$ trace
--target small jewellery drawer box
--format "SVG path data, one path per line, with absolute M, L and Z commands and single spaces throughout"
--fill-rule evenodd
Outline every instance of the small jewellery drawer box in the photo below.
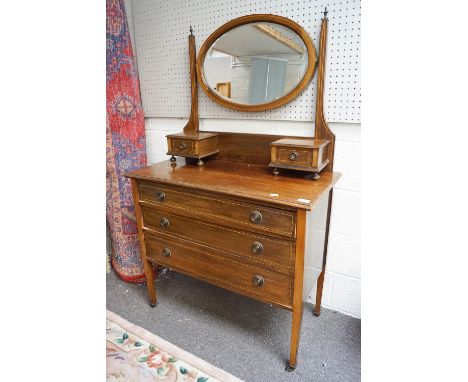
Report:
M 200 164 L 202 158 L 215 154 L 219 152 L 218 145 L 218 138 L 216 133 L 188 132 L 190 133 L 180 133 L 167 135 L 168 155 L 194 158 L 199 159 Z
M 313 179 L 319 179 L 318 173 L 325 168 L 329 162 L 327 158 L 327 153 L 329 141 L 328 140 L 301 138 L 284 138 L 271 143 L 271 160 L 270 167 L 274 167 L 273 174 L 278 175 L 279 173 L 278 168 L 294 170 L 307 171 L 313 173 Z

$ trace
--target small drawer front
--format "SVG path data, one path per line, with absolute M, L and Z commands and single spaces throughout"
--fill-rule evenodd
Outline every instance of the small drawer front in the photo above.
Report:
M 291 307 L 293 282 L 291 277 L 281 275 L 258 267 L 252 266 L 218 256 L 215 252 L 211 253 L 197 249 L 189 243 L 171 241 L 151 235 L 146 235 L 146 256 L 157 263 L 189 275 L 196 276 L 235 291 L 242 291 L 246 294 L 253 297 L 259 297 L 264 300 L 271 300 L 285 306 Z
M 141 200 L 147 202 L 158 205 L 164 208 L 169 208 L 180 211 L 177 213 L 198 218 L 202 214 L 207 215 L 203 220 L 212 221 L 216 221 L 220 224 L 247 229 L 252 229 L 282 236 L 295 237 L 295 214 L 292 212 L 224 199 L 193 193 L 190 194 L 185 192 L 151 184 L 140 184 L 140 190 Z
M 165 211 L 143 208 L 143 213 L 144 225 L 149 228 L 162 231 L 168 234 L 177 236 L 231 253 L 240 258 L 247 258 L 254 262 L 276 268 L 283 269 L 283 272 L 290 272 L 293 266 L 294 243 L 284 240 L 271 238 L 264 236 L 243 232 L 228 228 L 171 214 Z
M 185 153 L 192 153 L 195 151 L 194 142 L 193 140 L 176 139 L 172 139 L 172 151 L 176 152 Z
M 312 160 L 312 152 L 307 150 L 290 148 L 277 148 L 277 157 L 279 162 L 286 163 L 293 165 L 307 165 L 311 164 Z

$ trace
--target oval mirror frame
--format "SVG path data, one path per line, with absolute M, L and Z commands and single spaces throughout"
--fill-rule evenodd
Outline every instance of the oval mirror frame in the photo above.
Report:
M 317 65 L 317 55 L 314 43 L 306 31 L 298 24 L 291 20 L 281 16 L 270 14 L 253 14 L 234 19 L 221 26 L 208 37 L 201 47 L 198 54 L 196 68 L 197 78 L 199 83 L 205 94 L 214 101 L 228 108 L 242 111 L 259 112 L 274 109 L 284 105 L 295 99 L 308 85 L 314 76 Z M 203 70 L 203 66 L 206 54 L 210 48 L 221 36 L 237 27 L 254 22 L 268 22 L 281 25 L 290 29 L 296 33 L 303 41 L 307 50 L 307 68 L 300 82 L 289 92 L 276 100 L 260 104 L 242 104 L 231 101 L 223 97 L 210 88 L 205 79 Z

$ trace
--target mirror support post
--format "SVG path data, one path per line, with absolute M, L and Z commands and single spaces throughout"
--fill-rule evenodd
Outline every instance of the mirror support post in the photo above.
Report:
M 182 133 L 172 134 L 166 135 L 168 151 L 166 155 L 173 155 L 170 159 L 173 167 L 178 166 L 174 155 L 192 159 L 197 159 L 197 165 L 202 167 L 204 163 L 202 159 L 219 153 L 217 133 L 199 132 L 198 106 L 196 53 L 195 40 L 192 27 L 190 25 L 190 34 L 188 38 L 189 44 L 190 77 L 191 81 L 191 111 L 189 121 L 185 126 Z
M 184 128 L 184 133 L 194 133 L 199 131 L 198 106 L 198 92 L 197 85 L 196 62 L 196 54 L 195 37 L 193 34 L 193 30 L 191 25 L 190 28 L 190 34 L 188 38 L 189 44 L 189 54 L 190 68 L 191 90 L 191 114 L 189 120 L 187 124 Z
M 326 53 L 327 36 L 328 20 L 327 15 L 328 11 L 325 7 L 324 17 L 322 20 L 321 30 L 319 46 L 318 67 L 317 92 L 315 124 L 315 139 L 321 139 L 328 140 L 329 142 L 325 159 L 329 159 L 329 164 L 324 168 L 323 172 L 333 172 L 333 163 L 335 143 L 335 136 L 329 128 L 324 116 L 324 89 L 325 75 Z

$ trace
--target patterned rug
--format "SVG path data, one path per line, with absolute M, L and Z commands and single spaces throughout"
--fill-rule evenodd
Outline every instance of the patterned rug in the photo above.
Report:
M 107 311 L 106 339 L 107 381 L 146 382 L 162 381 L 169 382 L 242 382 L 240 379 L 196 357 L 140 327 L 130 323 L 114 313 Z
M 147 161 L 145 141 L 144 114 L 141 104 L 139 82 L 136 65 L 134 59 L 123 0 L 106 0 L 106 80 L 107 117 L 106 140 L 106 216 L 112 243 L 112 265 L 116 272 L 124 281 L 133 282 L 143 282 L 145 278 L 140 253 L 131 187 L 128 179 L 124 177 L 125 173 L 146 165 Z

